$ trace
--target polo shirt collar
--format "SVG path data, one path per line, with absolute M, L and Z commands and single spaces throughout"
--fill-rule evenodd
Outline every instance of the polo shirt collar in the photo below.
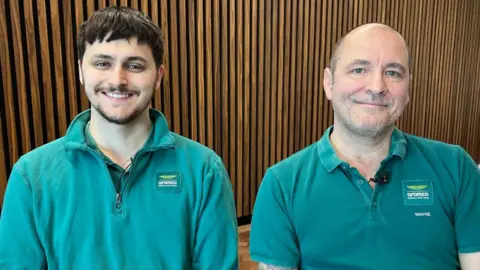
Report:
M 339 158 L 336 153 L 331 143 L 330 136 L 333 130 L 333 126 L 330 126 L 324 133 L 321 139 L 317 143 L 317 148 L 320 160 L 325 169 L 329 172 L 333 171 L 337 167 L 345 162 Z M 406 146 L 407 144 L 404 133 L 395 127 L 392 133 L 392 135 L 389 155 L 387 157 L 385 161 L 387 161 L 396 156 L 403 160 L 406 154 Z

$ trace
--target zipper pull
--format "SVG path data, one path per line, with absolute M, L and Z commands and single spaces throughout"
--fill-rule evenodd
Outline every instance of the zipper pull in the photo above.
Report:
M 115 209 L 117 213 L 120 213 L 122 210 L 122 198 L 120 193 L 117 193 L 116 196 Z

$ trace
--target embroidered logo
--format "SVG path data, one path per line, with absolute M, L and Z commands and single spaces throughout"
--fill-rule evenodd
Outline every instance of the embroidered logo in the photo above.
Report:
M 434 195 L 432 182 L 429 180 L 408 180 L 406 181 L 402 181 L 403 194 L 404 200 L 404 205 L 409 206 L 433 205 L 434 201 Z
M 160 192 L 171 193 L 178 193 L 181 191 L 182 185 L 181 177 L 179 173 L 173 172 L 168 172 L 164 173 L 158 173 L 157 172 L 155 181 L 156 183 L 156 190 Z

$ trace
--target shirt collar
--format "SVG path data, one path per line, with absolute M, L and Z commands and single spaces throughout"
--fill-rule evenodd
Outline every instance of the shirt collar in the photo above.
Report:
M 334 127 L 330 126 L 324 133 L 321 139 L 317 143 L 317 148 L 320 160 L 325 169 L 329 172 L 333 171 L 337 167 L 345 162 L 339 158 L 334 149 L 331 143 L 330 136 L 332 132 Z M 389 154 L 385 160 L 385 162 L 396 156 L 403 160 L 406 155 L 406 150 L 407 142 L 404 133 L 395 127 L 392 133 L 390 148 Z

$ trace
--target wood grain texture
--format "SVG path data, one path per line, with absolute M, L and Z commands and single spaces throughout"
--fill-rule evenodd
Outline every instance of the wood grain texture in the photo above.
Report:
M 151 105 L 164 113 L 172 130 L 214 149 L 222 158 L 229 173 L 234 191 L 238 217 L 250 215 L 254 206 L 256 193 L 267 168 L 319 139 L 333 120 L 332 108 L 323 91 L 323 73 L 338 39 L 356 26 L 369 22 L 383 22 L 397 29 L 406 38 L 413 61 L 413 75 L 410 104 L 398 122 L 398 127 L 406 132 L 463 146 L 476 162 L 480 162 L 480 54 L 480 33 L 476 27 L 480 22 L 480 1 L 457 0 L 414 0 L 399 1 L 387 0 L 290 0 L 280 1 L 238 0 L 158 1 L 136 0 L 88 0 L 76 2 L 36 0 L 0 0 L 0 59 L 1 67 L 0 88 L 0 198 L 2 198 L 11 168 L 21 155 L 63 135 L 72 119 L 90 105 L 79 82 L 78 57 L 76 53 L 76 37 L 81 23 L 98 8 L 113 4 L 139 8 L 161 26 L 165 44 L 164 66 L 165 70 L 160 91 L 154 94 Z

